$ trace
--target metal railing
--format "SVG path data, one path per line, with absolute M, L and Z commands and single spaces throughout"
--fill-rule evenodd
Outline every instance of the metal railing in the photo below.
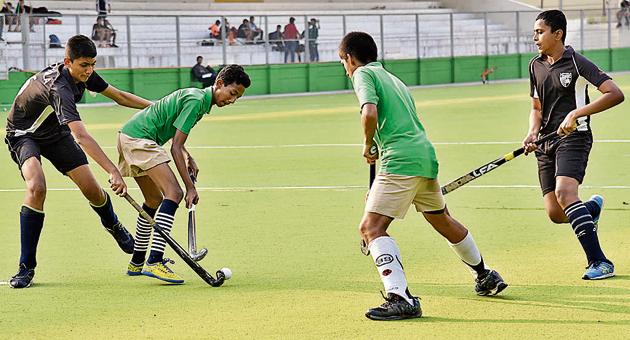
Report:
M 22 16 L 21 33 L 8 32 L 5 24 L 4 37 L 9 43 L 3 47 L 8 66 L 36 70 L 63 58 L 63 49 L 51 46 L 49 36 L 54 33 L 63 42 L 75 34 L 82 34 L 95 38 L 99 51 L 98 61 L 99 67 L 115 68 L 192 66 L 197 55 L 203 56 L 206 63 L 214 65 L 236 63 L 247 65 L 284 63 L 286 58 L 290 60 L 292 49 L 287 51 L 286 41 L 270 40 L 269 33 L 275 31 L 276 25 L 283 27 L 289 21 L 286 16 L 262 16 L 256 18 L 256 25 L 263 31 L 255 41 L 232 36 L 221 24 L 221 38 L 211 39 L 208 28 L 215 20 L 237 22 L 250 16 L 245 14 L 219 17 L 193 16 L 108 16 L 107 19 L 115 30 L 115 44 L 119 47 L 112 47 L 111 35 L 104 41 L 94 34 L 95 16 L 67 16 L 59 17 L 63 24 L 51 24 L 44 18 Z M 347 32 L 358 30 L 369 32 L 379 46 L 379 59 L 405 59 L 525 53 L 535 53 L 532 35 L 534 19 L 538 12 L 493 12 L 457 13 L 438 10 L 413 14 L 364 14 L 296 16 L 296 24 L 300 33 L 304 33 L 299 42 L 296 58 L 305 63 L 313 62 L 338 61 L 337 46 Z M 567 43 L 579 50 L 630 47 L 630 26 L 617 27 L 617 9 L 608 9 L 605 14 L 599 9 L 565 11 L 568 18 Z M 319 20 L 318 38 L 309 40 L 308 23 L 312 17 Z M 320 58 L 310 58 L 316 51 Z

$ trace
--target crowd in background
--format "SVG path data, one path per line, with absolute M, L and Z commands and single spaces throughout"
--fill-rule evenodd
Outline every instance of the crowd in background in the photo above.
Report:
M 304 31 L 300 32 L 295 23 L 296 19 L 294 17 L 290 17 L 288 22 L 283 29 L 282 25 L 277 25 L 276 30 L 268 34 L 268 41 L 272 46 L 272 51 L 284 53 L 284 63 L 294 63 L 295 61 L 302 62 L 301 54 L 305 51 L 305 43 L 300 43 L 301 40 L 308 38 L 309 53 L 311 62 L 315 62 L 319 61 L 319 57 L 317 41 L 320 27 L 319 21 L 315 18 L 311 18 L 308 24 L 308 34 Z M 231 25 L 226 18 L 223 29 L 221 20 L 217 20 L 208 28 L 210 37 L 213 41 L 212 45 L 223 43 L 234 45 L 261 44 L 265 43 L 263 30 L 256 25 L 254 16 L 250 16 L 249 19 L 243 19 L 242 23 L 237 27 Z

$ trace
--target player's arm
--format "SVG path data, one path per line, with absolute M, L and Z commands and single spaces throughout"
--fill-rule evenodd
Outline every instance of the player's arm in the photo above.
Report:
M 192 174 L 193 176 L 197 177 L 199 172 L 199 169 L 195 161 L 190 152 L 186 149 L 184 145 L 182 145 L 184 153 L 186 160 L 187 168 L 188 172 Z
M 596 113 L 604 111 L 619 104 L 624 101 L 624 94 L 612 80 L 608 79 L 601 84 L 598 89 L 603 95 L 594 101 L 584 106 L 571 111 L 560 125 L 558 130 L 558 134 L 565 135 L 574 131 L 577 127 L 577 119 L 581 117 L 589 116 Z
M 105 90 L 100 93 L 113 100 L 120 105 L 132 108 L 142 109 L 149 106 L 153 104 L 151 101 L 145 99 L 128 92 L 120 90 L 110 84 Z
M 171 151 L 173 160 L 186 188 L 186 193 L 185 200 L 187 209 L 188 208 L 197 203 L 199 199 L 196 189 L 188 171 L 185 156 L 188 154 L 185 149 L 184 145 L 187 139 L 188 135 L 178 129 L 175 134 L 172 140 Z
M 78 119 L 67 124 L 73 135 L 75 140 L 88 155 L 109 174 L 110 184 L 113 191 L 118 195 L 123 196 L 127 191 L 127 187 L 122 178 L 122 176 L 118 169 L 107 156 L 98 144 L 88 132 L 83 122 Z
M 361 121 L 363 129 L 364 137 L 364 142 L 363 155 L 366 159 L 369 164 L 374 164 L 374 163 L 378 157 L 378 154 L 371 154 L 370 151 L 373 144 L 373 140 L 377 125 L 378 121 L 378 117 L 377 106 L 372 103 L 367 103 L 362 106 L 361 113 Z
M 537 139 L 541 127 L 542 117 L 542 108 L 541 104 L 540 99 L 536 97 L 532 97 L 532 106 L 529 117 L 529 127 L 527 135 L 523 141 L 523 145 L 525 148 L 525 153 L 526 155 L 530 152 L 534 151 L 537 147 L 534 143 Z

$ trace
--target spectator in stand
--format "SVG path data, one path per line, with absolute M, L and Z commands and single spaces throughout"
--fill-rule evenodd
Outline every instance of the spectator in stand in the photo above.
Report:
M 2 37 L 5 20 L 4 14 L 5 10 L 5 8 L 4 4 L 5 0 L 0 0 L 0 10 L 1 8 L 0 15 L 0 42 L 3 42 L 4 40 Z
M 237 34 L 236 36 L 239 42 L 243 43 L 247 43 L 252 41 L 252 32 L 251 32 L 248 19 L 243 19 L 243 20 L 242 24 L 238 27 Z
M 197 56 L 197 63 L 192 68 L 192 72 L 195 78 L 202 83 L 204 88 L 214 85 L 216 79 L 217 73 L 210 65 L 203 66 L 203 56 Z
M 110 0 L 96 0 L 96 10 L 99 18 L 100 17 L 106 17 L 108 13 L 111 13 L 111 5 Z
M 34 32 L 35 31 L 33 27 L 33 26 L 37 20 L 37 18 L 32 18 L 31 15 L 32 11 L 32 7 L 24 5 L 24 0 L 19 0 L 15 10 L 15 14 L 17 22 L 15 27 L 14 27 L 13 31 L 16 32 L 21 30 L 21 15 L 28 15 L 29 27 L 30 32 Z
M 119 47 L 115 44 L 116 36 L 115 30 L 116 31 L 108 20 L 104 17 L 99 16 L 96 23 L 93 26 L 91 39 L 98 43 L 98 47 Z
M 281 24 L 276 26 L 276 31 L 269 33 L 268 38 L 269 42 L 272 46 L 272 51 L 284 51 L 284 44 L 282 38 L 282 28 Z
M 250 16 L 249 19 L 249 28 L 252 36 L 252 40 L 262 40 L 263 34 L 263 30 L 258 27 L 254 22 L 255 19 L 254 16 Z
M 285 51 L 284 62 L 286 63 L 288 62 L 288 58 L 290 55 L 291 63 L 295 62 L 296 53 L 298 46 L 300 35 L 298 30 L 295 24 L 295 20 L 294 16 L 289 18 L 289 23 L 284 27 L 283 36 L 285 47 Z
M 17 23 L 16 17 L 15 14 L 15 10 L 11 2 L 7 2 L 1 7 L 0 11 L 4 16 L 4 20 L 7 25 L 8 25 L 7 30 L 7 31 L 11 31 L 11 26 Z
M 220 20 L 216 20 L 214 24 L 209 27 L 210 33 L 210 38 L 215 39 L 221 39 L 221 24 Z
M 227 36 L 228 43 L 231 45 L 235 45 L 236 44 L 237 30 L 235 27 L 230 25 L 226 17 L 225 19 L 225 28 Z
M 318 36 L 318 32 L 320 27 L 319 20 L 315 19 L 316 18 L 311 18 L 308 27 L 308 41 L 310 60 L 311 62 L 315 62 L 319 61 L 318 47 L 317 42 Z M 302 38 L 306 38 L 303 30 L 302 34 Z
M 630 1 L 626 0 L 624 0 L 620 2 L 620 10 L 618 11 L 616 17 L 617 15 L 618 22 L 616 27 L 618 28 L 622 26 L 622 19 L 625 19 L 626 26 L 630 26 Z

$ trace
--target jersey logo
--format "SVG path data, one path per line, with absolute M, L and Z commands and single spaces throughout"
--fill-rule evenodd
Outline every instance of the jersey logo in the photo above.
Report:
M 572 80 L 572 73 L 560 73 L 560 80 L 561 84 L 565 87 L 568 87 L 570 84 Z

